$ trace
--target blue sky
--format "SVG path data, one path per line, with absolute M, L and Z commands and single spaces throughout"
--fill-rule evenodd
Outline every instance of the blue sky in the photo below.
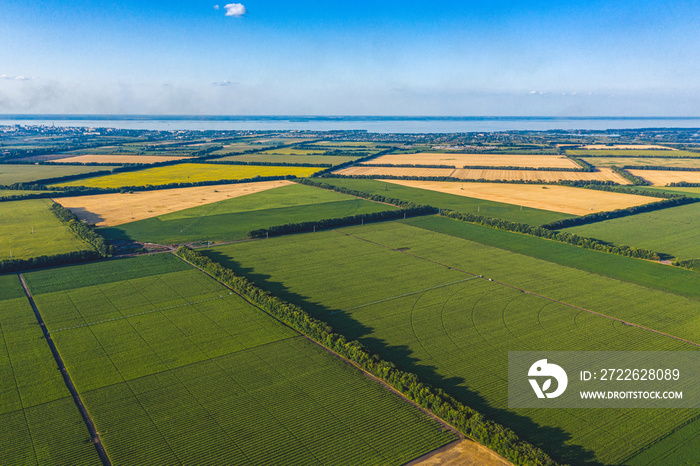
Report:
M 226 2 L 207 1 L 27 1 L 0 0 L 0 113 L 262 114 L 369 115 L 535 115 L 696 116 L 700 114 L 700 31 L 700 2 L 694 1 L 469 1 L 281 1 L 241 0 L 247 14 L 226 17 Z

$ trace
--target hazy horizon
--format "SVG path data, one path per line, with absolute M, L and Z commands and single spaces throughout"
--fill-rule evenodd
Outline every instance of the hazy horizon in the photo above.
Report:
M 431 3 L 408 1 L 322 3 L 309 1 L 288 2 L 251 0 L 233 4 L 210 2 L 138 2 L 127 0 L 118 4 L 80 0 L 25 2 L 10 0 L 3 5 L 0 28 L 0 114 L 279 115 L 478 115 L 599 116 L 640 117 L 695 116 L 700 105 L 700 50 L 696 46 L 700 35 L 694 19 L 700 15 L 700 3 L 689 1 L 523 1 L 459 2 L 439 0 Z

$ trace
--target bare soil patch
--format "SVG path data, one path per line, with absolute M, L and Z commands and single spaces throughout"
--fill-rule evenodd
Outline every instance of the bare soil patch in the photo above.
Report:
M 89 196 L 71 197 L 53 199 L 58 203 L 69 209 L 82 220 L 101 226 L 115 226 L 134 221 L 153 217 L 189 208 L 263 191 L 282 186 L 293 184 L 289 181 L 279 180 L 262 182 L 195 187 L 127 193 L 106 194 Z
M 127 164 L 136 163 L 149 164 L 159 162 L 163 162 L 175 160 L 179 160 L 189 158 L 182 156 L 158 156 L 136 155 L 120 155 L 116 154 L 112 155 L 94 154 L 87 154 L 53 160 L 54 162 L 63 163 L 67 162 L 70 163 L 94 163 L 117 164 Z
M 450 194 L 511 204 L 527 207 L 577 215 L 583 215 L 603 211 L 607 211 L 645 204 L 659 200 L 650 197 L 561 186 L 527 185 L 520 184 L 439 182 L 410 180 L 380 180 L 387 182 L 409 187 L 425 189 Z
M 555 171 L 476 169 L 413 168 L 395 167 L 375 167 L 353 166 L 335 172 L 341 175 L 378 175 L 422 177 L 447 177 L 476 180 L 482 179 L 487 180 L 501 180 L 516 181 L 520 180 L 550 182 L 556 182 L 560 180 L 593 180 L 612 181 L 622 184 L 630 184 L 630 182 L 608 168 L 602 168 L 596 172 L 571 172 Z
M 679 182 L 700 183 L 700 171 L 678 171 L 656 170 L 628 170 L 630 173 L 651 183 L 655 186 L 664 186 L 670 183 Z
M 502 166 L 540 168 L 581 168 L 575 163 L 563 155 L 534 155 L 512 154 L 472 154 L 450 153 L 417 153 L 413 154 L 389 154 L 364 162 L 370 164 L 390 164 L 399 165 L 403 164 L 424 165 L 449 165 L 459 168 L 466 166 Z
M 468 439 L 464 439 L 459 441 L 451 443 L 444 447 L 408 463 L 407 466 L 512 466 L 511 462 L 484 446 Z

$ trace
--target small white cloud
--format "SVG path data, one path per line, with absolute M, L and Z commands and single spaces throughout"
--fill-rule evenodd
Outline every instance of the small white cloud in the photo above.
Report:
M 221 7 L 217 4 L 218 5 L 214 5 L 214 9 L 217 10 L 221 9 L 219 8 Z
M 223 80 L 225 81 L 217 82 L 212 83 L 212 85 L 219 86 L 229 86 L 233 84 L 233 83 L 227 80 Z
M 0 75 L 0 79 L 9 80 L 24 81 L 28 81 L 34 79 L 22 75 L 14 76 L 9 75 L 5 74 L 1 74 L 3 75 Z
M 537 94 L 537 91 L 532 90 L 533 91 L 531 91 L 528 93 L 532 95 Z
M 234 3 L 230 4 L 226 4 L 224 7 L 226 11 L 226 16 L 241 17 L 245 15 L 247 11 L 244 5 L 240 3 Z

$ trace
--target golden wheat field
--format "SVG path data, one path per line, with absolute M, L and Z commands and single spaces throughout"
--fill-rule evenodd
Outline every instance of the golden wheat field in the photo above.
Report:
M 137 171 L 120 173 L 72 181 L 55 185 L 60 187 L 69 186 L 81 186 L 105 188 L 116 188 L 133 186 L 162 185 L 174 183 L 191 183 L 222 180 L 239 180 L 260 177 L 293 175 L 299 177 L 308 176 L 322 169 L 318 167 L 274 166 L 239 165 L 184 163 L 180 164 L 146 169 Z
M 632 166 L 660 166 L 677 167 L 700 168 L 700 159 L 696 159 L 687 157 L 678 158 L 664 157 L 639 157 L 635 158 L 631 157 L 581 157 L 581 159 L 594 166 L 623 166 L 627 165 Z
M 555 171 L 476 169 L 413 168 L 395 167 L 372 167 L 354 166 L 340 170 L 335 173 L 348 176 L 355 175 L 378 176 L 386 175 L 391 176 L 426 177 L 450 177 L 459 179 L 476 180 L 480 179 L 489 180 L 500 180 L 517 181 L 522 180 L 531 181 L 554 182 L 561 180 L 589 180 L 612 181 L 622 184 L 629 184 L 631 183 L 608 168 L 602 168 L 596 172 L 571 172 Z
M 421 181 L 417 180 L 380 180 L 388 183 L 468 197 L 524 206 L 532 208 L 561 212 L 576 215 L 583 215 L 596 212 L 612 210 L 650 203 L 658 199 L 650 197 L 553 185 L 541 185 L 492 183 Z
M 670 183 L 686 182 L 693 183 L 700 183 L 700 171 L 679 171 L 657 170 L 627 170 L 632 174 L 649 182 L 655 186 L 664 186 Z
M 69 209 L 82 220 L 100 226 L 113 226 L 153 217 L 189 208 L 255 193 L 291 184 L 291 181 L 280 180 L 274 181 L 169 189 L 159 190 L 60 198 L 53 200 Z
M 132 164 L 136 163 L 147 164 L 176 160 L 188 158 L 183 156 L 157 156 L 135 155 L 126 155 L 88 154 L 76 156 L 53 160 L 51 162 L 60 163 L 94 163 L 117 164 Z
M 467 166 L 509 166 L 535 168 L 581 168 L 574 162 L 563 155 L 533 155 L 511 154 L 473 154 L 451 153 L 417 153 L 413 154 L 387 154 L 363 163 L 372 164 L 388 164 L 399 165 L 403 164 L 422 165 L 448 165 L 460 168 Z
M 595 144 L 581 146 L 581 149 L 598 150 L 602 149 L 605 150 L 648 150 L 652 149 L 661 150 L 676 150 L 676 149 L 664 146 L 658 145 L 643 145 L 615 144 L 613 145 Z

